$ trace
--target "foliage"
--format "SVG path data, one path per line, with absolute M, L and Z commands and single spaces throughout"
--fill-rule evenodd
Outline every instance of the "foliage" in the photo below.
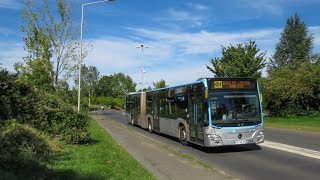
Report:
M 4 70 L 0 74 L 0 104 L 2 108 L 0 110 L 0 120 L 13 119 L 13 118 L 17 119 L 17 122 L 30 125 L 41 131 L 48 133 L 52 136 L 56 136 L 68 143 L 79 143 L 87 141 L 89 137 L 87 130 L 88 122 L 88 116 L 82 113 L 76 113 L 71 106 L 55 96 L 36 89 L 18 79 Z
M 37 125 L 36 127 L 59 137 L 66 142 L 70 143 L 75 144 L 86 142 L 89 140 L 89 135 L 87 131 L 88 123 L 89 123 L 87 114 L 82 112 L 75 112 L 72 107 L 68 104 L 64 103 L 64 102 L 53 95 L 45 94 L 45 100 L 44 105 L 46 110 L 45 110 L 47 117 L 47 121 Z
M 136 83 L 134 83 L 131 77 L 122 73 L 118 73 L 113 75 L 108 76 L 104 76 L 100 79 L 97 87 L 95 91 L 96 92 L 95 97 L 94 99 L 93 97 L 93 102 L 97 104 L 110 105 L 113 107 L 123 108 L 124 106 L 125 98 L 125 94 L 128 92 L 134 92 L 136 89 Z
M 154 89 L 163 88 L 167 87 L 168 85 L 167 86 L 165 80 L 161 79 L 160 81 L 156 82 L 153 83 Z
M 260 83 L 262 87 L 261 90 L 264 95 L 264 107 L 272 112 L 277 115 L 283 116 L 296 115 L 306 115 L 319 110 L 320 104 L 320 64 L 316 64 L 312 63 L 295 61 L 290 63 L 286 66 L 279 69 L 274 69 L 269 72 L 270 77 L 267 79 L 263 79 Z
M 15 69 L 17 72 L 21 80 L 31 85 L 33 85 L 40 89 L 48 91 L 52 91 L 53 89 L 53 74 L 52 65 L 49 60 L 44 59 L 40 59 L 30 60 L 30 59 L 26 61 L 27 66 L 25 66 L 21 63 L 16 63 L 15 65 Z
M 124 96 L 122 97 L 116 97 L 118 98 L 112 97 L 98 97 L 95 99 L 94 100 L 97 104 L 109 106 L 109 105 L 113 108 L 123 108 L 125 104 L 125 98 Z
M 55 87 L 55 92 L 54 94 L 61 99 L 62 99 L 67 103 L 72 104 L 76 104 L 77 100 L 76 102 L 77 92 L 74 90 L 70 90 L 69 85 L 67 82 L 60 80 L 58 80 L 58 82 Z
M 91 66 L 87 67 L 88 66 L 83 65 L 81 69 L 81 93 L 86 97 L 91 98 L 91 96 L 96 96 L 96 92 L 95 91 L 97 88 L 99 80 L 99 74 L 100 74 L 98 70 L 95 66 Z M 79 80 L 78 76 L 77 75 L 74 81 L 78 88 Z M 87 104 L 86 102 L 85 104 Z
M 227 47 L 222 47 L 222 58 L 216 58 L 210 60 L 213 67 L 206 66 L 208 69 L 215 74 L 216 77 L 250 77 L 257 78 L 261 77 L 261 72 L 258 71 L 265 67 L 265 53 L 259 53 L 260 49 L 257 48 L 255 41 L 251 40 L 247 43 L 243 44 L 238 44 L 235 46 L 231 45 Z
M 97 92 L 97 96 L 106 96 L 119 97 L 123 97 L 127 92 L 131 92 L 135 91 L 136 83 L 134 83 L 131 77 L 127 75 L 127 76 L 122 73 L 118 73 L 113 75 L 107 76 L 103 76 L 99 81 L 98 86 L 96 92 Z
M 49 138 L 34 128 L 28 125 L 18 123 L 14 120 L 9 120 L 5 122 L 1 122 L 0 131 L 0 168 L 5 170 L 10 171 L 21 169 L 30 169 L 42 166 L 44 162 L 49 162 L 51 154 L 57 149 L 50 142 Z
M 58 82 L 59 76 L 63 73 L 68 76 L 73 67 L 73 62 L 77 61 L 77 51 L 79 43 L 77 43 L 78 31 L 73 24 L 73 19 L 71 11 L 71 3 L 67 0 L 56 0 L 56 9 L 49 7 L 47 0 L 38 1 L 34 0 L 25 0 L 25 8 L 22 13 L 23 23 L 21 25 L 21 29 L 25 34 L 24 41 L 29 54 L 27 58 L 27 66 L 29 66 L 28 62 L 33 61 L 36 59 L 41 59 L 45 61 L 49 61 L 52 60 L 52 64 L 55 66 L 52 74 L 52 79 L 55 85 Z M 52 10 L 57 10 L 57 12 L 52 12 Z
M 276 45 L 275 53 L 271 59 L 270 68 L 279 68 L 283 67 L 287 65 L 291 62 L 297 60 L 301 62 L 310 62 L 310 56 L 312 49 L 313 38 L 312 35 L 308 35 L 308 29 L 304 22 L 303 22 L 298 14 L 293 15 L 295 16 L 289 18 L 285 27 L 282 33 L 279 41 Z

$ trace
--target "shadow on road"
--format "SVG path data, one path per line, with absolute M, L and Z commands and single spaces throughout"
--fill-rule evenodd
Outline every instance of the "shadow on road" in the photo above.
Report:
M 216 147 L 205 147 L 192 144 L 191 147 L 192 147 L 198 150 L 208 153 L 229 153 L 238 152 L 253 151 L 260 150 L 263 149 L 259 146 L 255 144 L 241 145 L 228 146 Z
M 205 147 L 198 145 L 190 143 L 189 146 L 200 151 L 207 153 L 231 153 L 238 152 L 253 151 L 260 150 L 263 149 L 259 146 L 255 144 L 241 145 L 228 146 L 218 147 Z M 180 143 L 179 139 L 165 134 L 153 132 L 154 133 L 158 135 L 176 142 Z M 109 115 L 110 117 L 117 116 L 118 116 L 116 119 L 120 120 L 119 116 L 119 112 L 109 111 L 110 112 L 107 111 L 103 112 L 99 112 L 104 115 Z M 124 119 L 120 118 L 123 120 L 124 120 L 125 124 L 132 126 L 130 122 L 126 122 Z M 133 125 L 137 128 L 144 129 L 137 125 Z
M 200 151 L 208 153 L 228 153 L 239 152 L 252 151 L 261 150 L 263 149 L 259 146 L 255 144 L 241 145 L 228 146 L 216 147 L 205 147 L 198 145 L 190 143 L 189 146 Z M 157 133 L 157 135 L 164 137 L 173 141 L 180 142 L 179 139 L 176 138 L 168 135 L 162 134 Z

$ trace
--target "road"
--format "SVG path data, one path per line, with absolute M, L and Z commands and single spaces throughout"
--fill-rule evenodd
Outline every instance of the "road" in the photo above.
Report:
M 241 179 L 250 180 L 267 180 L 274 179 L 307 180 L 319 179 L 320 175 L 320 159 L 308 157 L 296 153 L 288 152 L 291 148 L 298 147 L 306 148 L 315 151 L 318 158 L 320 151 L 320 133 L 308 133 L 296 131 L 284 130 L 273 128 L 265 128 L 266 142 L 274 142 L 282 144 L 290 145 L 289 149 L 279 150 L 275 147 L 251 145 L 235 146 L 212 148 L 206 148 L 194 145 L 188 146 L 181 145 L 177 139 L 162 135 L 151 133 L 143 129 L 137 127 L 134 128 L 137 132 L 164 144 L 168 145 L 177 150 L 190 155 L 220 170 L 224 171 L 233 176 Z M 125 120 L 124 115 L 118 112 L 107 112 L 102 113 L 116 121 L 123 123 L 124 126 L 130 126 Z

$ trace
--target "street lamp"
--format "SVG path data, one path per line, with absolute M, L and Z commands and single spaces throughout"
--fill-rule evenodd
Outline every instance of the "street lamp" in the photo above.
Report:
M 141 68 L 142 72 L 141 79 L 142 89 L 141 87 L 141 92 L 143 92 L 144 86 L 144 74 L 145 72 L 143 67 L 143 63 L 142 63 L 142 67 Z M 142 56 L 143 56 L 143 49 L 145 48 L 149 48 L 149 47 L 142 44 L 138 46 L 137 47 L 137 48 L 141 48 L 142 52 Z M 143 62 L 143 58 L 142 57 L 142 62 Z
M 81 22 L 80 29 L 80 57 L 78 65 L 79 69 L 79 79 L 78 96 L 78 113 L 80 110 L 80 97 L 81 85 L 80 87 L 81 83 L 81 71 L 82 55 L 82 32 L 83 26 L 84 10 L 84 6 L 96 4 L 106 2 L 116 1 L 114 0 L 102 0 L 100 1 L 93 2 L 87 3 L 83 3 L 82 6 Z

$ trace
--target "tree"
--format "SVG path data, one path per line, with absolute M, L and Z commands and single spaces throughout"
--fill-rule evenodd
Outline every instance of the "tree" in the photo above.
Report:
M 301 19 L 298 14 L 293 15 L 295 16 L 289 18 L 285 27 L 282 33 L 281 32 L 281 37 L 279 41 L 276 45 L 275 52 L 273 56 L 270 60 L 270 68 L 279 68 L 283 67 L 287 65 L 293 61 L 305 62 L 309 62 L 311 53 L 313 46 L 313 36 L 308 34 L 308 29 L 304 22 Z
M 20 79 L 29 84 L 31 84 L 42 90 L 52 90 L 53 88 L 52 84 L 53 80 L 53 75 L 52 77 L 53 72 L 52 65 L 49 60 L 45 59 L 34 59 L 36 60 L 26 62 L 27 66 L 23 66 L 23 64 L 19 63 L 17 63 L 14 65 Z
M 68 0 L 56 0 L 57 13 L 52 12 L 53 8 L 49 8 L 48 0 L 42 0 L 41 2 L 34 0 L 25 0 L 25 8 L 22 15 L 23 20 L 23 24 L 21 24 L 21 30 L 25 33 L 25 37 L 23 39 L 25 43 L 25 47 L 29 54 L 25 59 L 28 62 L 38 59 L 42 59 L 46 61 L 51 60 L 53 65 L 54 73 L 52 74 L 53 84 L 57 84 L 59 77 L 63 74 L 67 79 L 73 67 L 73 62 L 77 60 L 77 51 L 79 43 L 77 43 L 78 31 L 73 24 L 73 19 L 71 11 L 72 7 Z
M 127 75 L 127 76 L 122 73 L 118 73 L 113 75 L 107 76 L 103 76 L 99 81 L 97 89 L 97 95 L 100 96 L 105 96 L 120 97 L 124 97 L 125 93 L 130 92 L 134 92 L 136 87 L 136 83 L 134 83 L 131 77 Z
M 96 89 L 99 81 L 99 74 L 100 74 L 98 70 L 95 66 L 91 66 L 87 67 L 84 63 L 81 68 L 81 89 L 82 93 L 89 97 L 89 107 L 90 105 L 90 97 L 95 94 L 94 90 Z M 77 86 L 79 82 L 78 76 L 76 76 L 75 81 L 74 81 Z
M 227 47 L 222 47 L 222 58 L 215 58 L 210 60 L 211 64 L 212 64 L 213 68 L 207 66 L 208 69 L 215 74 L 216 77 L 250 77 L 257 78 L 261 77 L 261 73 L 259 70 L 263 69 L 266 63 L 265 56 L 266 53 L 259 53 L 260 49 L 257 48 L 255 41 L 251 40 L 247 43 L 243 44 L 238 44 L 235 46 L 231 45 Z
M 165 80 L 161 79 L 160 81 L 156 82 L 153 83 L 154 89 L 163 88 L 167 87 Z
M 261 92 L 265 94 L 264 97 L 264 107 L 277 115 L 285 116 L 292 115 L 305 115 L 313 111 L 318 111 L 320 106 L 320 64 L 315 63 L 303 62 L 298 63 L 292 62 L 287 66 L 281 68 L 275 69 L 270 70 L 270 77 L 261 81 Z M 295 67 L 293 70 L 291 63 L 295 63 Z
M 112 107 L 123 108 L 123 107 L 125 103 L 125 94 L 128 92 L 135 92 L 136 90 L 136 83 L 134 83 L 131 77 L 127 75 L 127 76 L 122 73 L 118 73 L 108 76 L 103 76 L 99 81 L 96 92 L 99 97 L 96 99 L 96 103 L 108 105 L 111 105 Z

